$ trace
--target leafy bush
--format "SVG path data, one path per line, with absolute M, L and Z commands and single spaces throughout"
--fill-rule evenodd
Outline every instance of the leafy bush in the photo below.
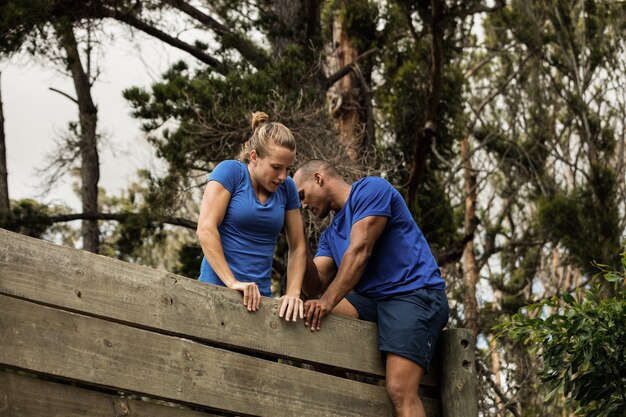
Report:
M 539 376 L 549 389 L 546 400 L 562 393 L 569 406 L 575 407 L 575 414 L 590 417 L 624 417 L 626 413 L 626 307 L 626 289 L 624 285 L 626 274 L 626 251 L 621 256 L 622 270 L 618 271 L 606 265 L 594 264 L 600 271 L 594 278 L 594 286 L 574 296 L 568 293 L 550 298 L 531 305 L 514 315 L 510 321 L 497 326 L 500 338 L 506 334 L 515 341 L 520 341 L 531 347 L 531 351 L 541 355 L 543 366 Z

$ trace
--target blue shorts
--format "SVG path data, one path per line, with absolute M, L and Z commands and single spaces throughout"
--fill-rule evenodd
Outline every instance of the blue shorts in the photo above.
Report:
M 436 342 L 439 334 L 448 321 L 449 309 L 447 298 L 444 290 L 422 288 L 411 292 L 378 300 L 352 293 L 345 297 L 356 308 L 360 319 L 374 322 L 378 324 L 378 347 L 381 352 L 389 352 L 409 359 L 421 366 L 428 372 L 428 367 L 431 360 Z

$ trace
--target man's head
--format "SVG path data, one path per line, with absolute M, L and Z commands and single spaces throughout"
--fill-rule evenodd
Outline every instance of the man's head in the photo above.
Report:
M 326 161 L 315 159 L 302 164 L 293 176 L 303 208 L 310 210 L 313 214 L 320 218 L 326 217 L 331 210 L 336 210 L 337 208 L 333 200 L 333 195 L 335 194 L 334 185 L 338 179 L 342 184 L 343 181 L 333 166 Z

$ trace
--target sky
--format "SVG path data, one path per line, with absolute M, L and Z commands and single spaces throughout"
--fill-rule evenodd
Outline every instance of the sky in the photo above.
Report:
M 75 97 L 75 91 L 70 77 L 65 75 L 52 62 L 21 55 L 0 62 L 2 99 L 5 122 L 9 191 L 11 199 L 35 198 L 46 203 L 62 203 L 80 212 L 80 200 L 72 190 L 71 179 L 67 177 L 47 195 L 41 196 L 44 176 L 36 170 L 46 165 L 47 158 L 55 148 L 55 142 L 67 128 L 68 122 L 78 120 L 78 106 L 67 98 L 48 88 L 55 88 Z M 92 89 L 92 96 L 98 108 L 98 123 L 99 131 L 105 139 L 100 148 L 101 177 L 99 185 L 110 195 L 118 194 L 132 182 L 138 169 L 145 168 L 155 171 L 163 169 L 140 129 L 140 123 L 130 116 L 131 108 L 121 94 L 124 89 L 133 86 L 149 87 L 173 63 L 182 58 L 192 60 L 188 55 L 140 33 L 135 33 L 132 38 L 128 33 L 114 27 L 107 30 L 112 36 L 106 38 L 98 60 L 102 72 Z

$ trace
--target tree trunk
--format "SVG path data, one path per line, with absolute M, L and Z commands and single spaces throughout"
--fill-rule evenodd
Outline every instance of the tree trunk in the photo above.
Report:
M 77 42 L 71 25 L 57 25 L 57 32 L 60 43 L 67 55 L 67 64 L 72 76 L 77 95 L 79 109 L 80 137 L 79 145 L 81 157 L 81 196 L 84 214 L 98 214 L 98 206 L 99 159 L 97 145 L 97 109 L 92 99 L 90 80 L 81 63 Z M 82 227 L 83 249 L 96 253 L 99 249 L 99 232 L 97 220 L 83 220 Z
M 421 183 L 424 174 L 427 156 L 429 155 L 431 146 L 436 135 L 439 115 L 439 106 L 443 77 L 443 6 L 444 8 L 443 0 L 431 0 L 431 15 L 428 24 L 431 30 L 431 65 L 429 79 L 430 90 L 428 95 L 427 104 L 425 112 L 424 125 L 418 132 L 414 149 L 408 188 L 408 198 L 409 206 L 416 204 L 417 191 Z
M 8 174 L 7 165 L 6 148 L 4 123 L 3 107 L 1 89 L 1 72 L 0 74 L 0 216 L 9 212 L 10 208 L 8 184 Z
M 305 1 L 301 0 L 275 0 L 271 2 L 272 6 L 272 11 L 275 15 L 277 20 L 273 30 L 273 42 L 275 54 L 279 57 L 282 55 L 285 48 L 292 44 L 296 44 L 301 45 L 307 33 L 306 28 L 306 17 L 307 5 Z
M 466 288 L 464 298 L 464 308 L 465 324 L 471 331 L 475 338 L 478 334 L 478 307 L 476 297 L 476 287 L 478 276 L 477 264 L 474 252 L 474 243 L 472 238 L 466 243 L 463 256 L 464 260 L 464 279 Z M 476 201 L 477 197 L 476 188 L 476 174 L 472 167 L 470 158 L 469 137 L 466 136 L 461 143 L 461 156 L 463 164 L 466 198 L 464 224 L 465 236 L 473 236 L 476 228 Z
M 488 337 L 490 348 L 491 369 L 494 376 L 494 383 L 502 390 L 502 383 L 500 375 L 501 368 L 499 355 L 498 348 L 498 343 L 493 335 L 489 335 Z M 505 413 L 504 408 L 505 405 L 499 397 L 496 397 L 496 417 L 505 417 Z
M 268 2 L 268 7 L 265 12 L 274 16 L 275 20 L 268 32 L 268 36 L 272 44 L 273 60 L 281 60 L 294 51 L 285 53 L 288 47 L 297 47 L 299 55 L 308 62 L 310 68 L 315 68 L 315 81 L 311 84 L 297 86 L 306 89 L 313 88 L 321 92 L 327 90 L 324 85 L 325 79 L 321 66 L 318 62 L 319 58 L 318 52 L 322 47 L 320 2 L 315 0 L 273 0 Z
M 333 85 L 328 92 L 331 112 L 335 126 L 339 132 L 339 142 L 347 148 L 348 157 L 352 160 L 357 160 L 360 153 L 358 135 L 359 137 L 359 109 L 358 98 L 355 92 L 355 74 L 349 73 Z M 333 20 L 332 43 L 335 47 L 328 59 L 328 69 L 331 74 L 355 62 L 358 54 L 348 34 L 345 30 L 341 13 L 336 13 Z

